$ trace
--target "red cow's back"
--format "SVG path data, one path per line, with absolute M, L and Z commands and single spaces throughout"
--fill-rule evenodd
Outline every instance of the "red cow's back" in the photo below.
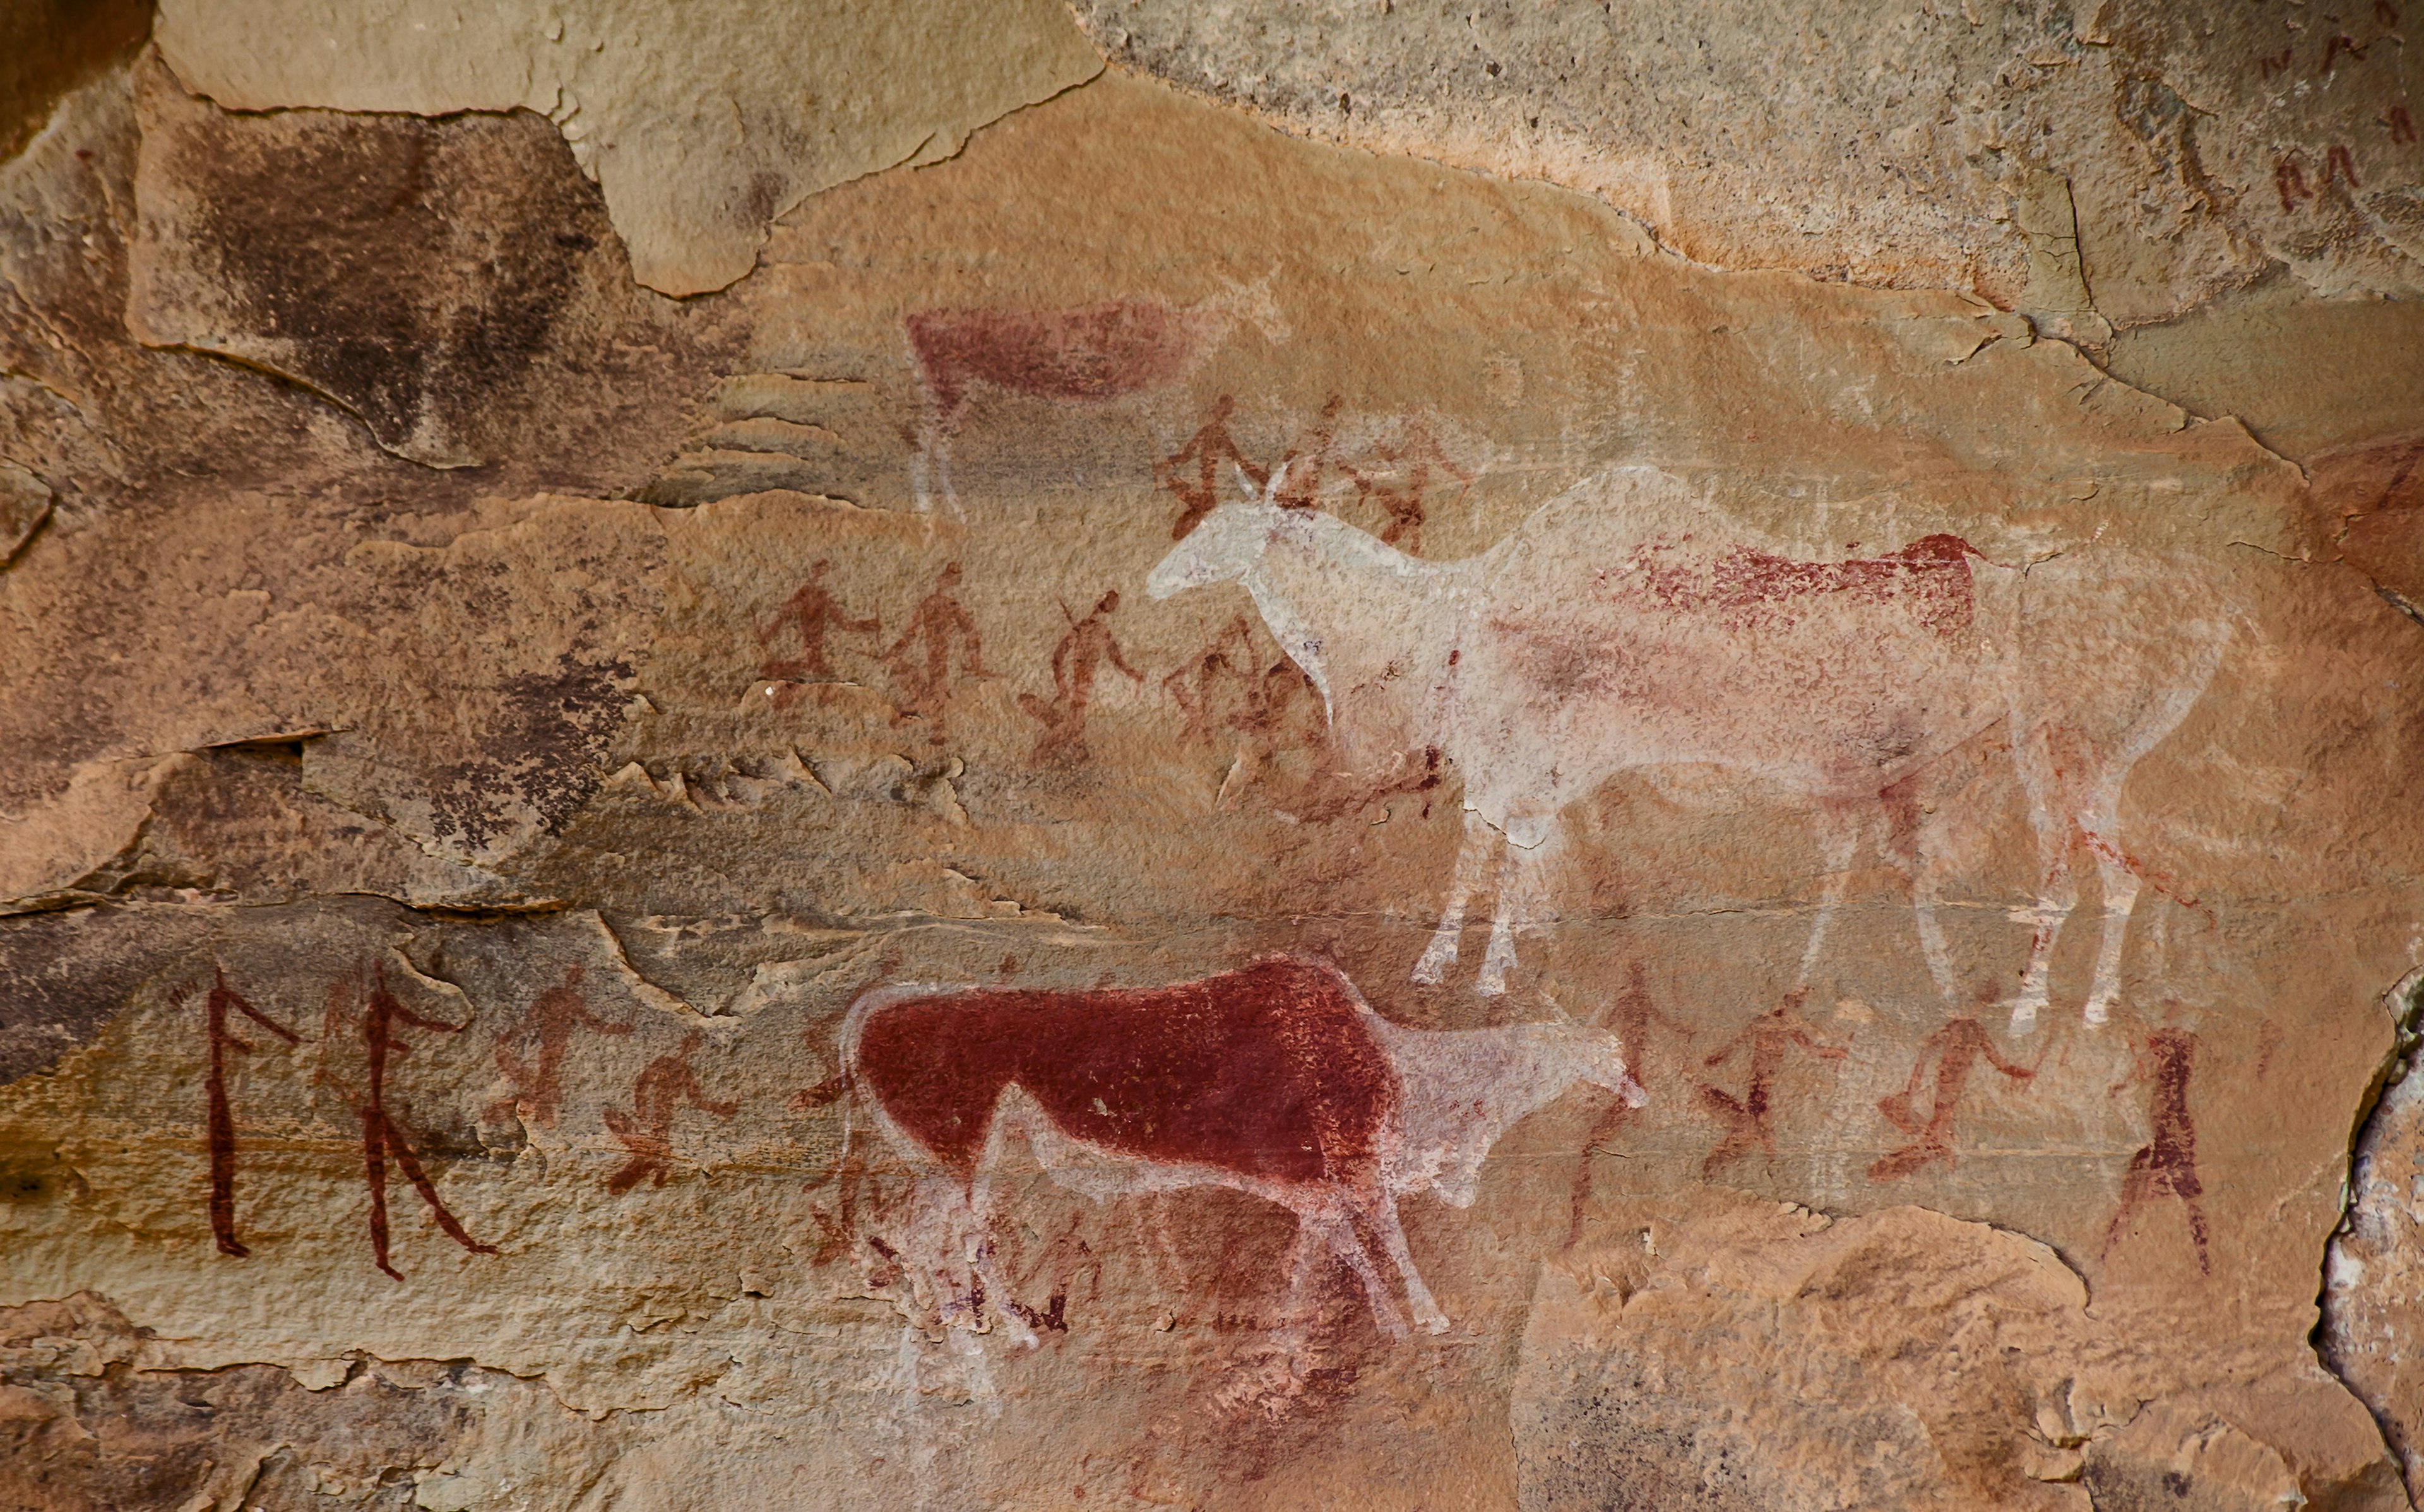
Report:
M 1120 300 L 1069 310 L 937 310 L 910 314 L 905 323 L 922 372 L 934 400 L 947 415 L 956 411 L 971 383 L 979 382 L 1023 395 L 1079 403 L 1097 403 L 1167 386 L 1181 377 L 1197 353 L 1200 334 L 1188 312 L 1156 300 Z
M 1033 1097 L 1059 1128 L 1075 1138 L 1146 1161 L 1198 1164 L 1268 1180 L 1366 1184 L 1376 1179 L 1379 1139 L 1395 1119 L 1400 1096 L 1395 1074 L 1354 997 L 1332 971 L 1313 963 L 1274 958 L 1236 972 L 1162 988 L 1078 992 L 983 989 L 908 999 L 873 1010 L 859 1034 L 853 1073 L 899 1128 L 963 1178 L 972 1177 L 1003 1090 L 1014 1084 Z

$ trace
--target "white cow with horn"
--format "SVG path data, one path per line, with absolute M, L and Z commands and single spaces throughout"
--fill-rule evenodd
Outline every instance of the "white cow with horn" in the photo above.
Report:
M 1865 823 L 1906 796 L 1928 764 L 2005 720 L 2041 862 L 2035 935 L 2013 1009 L 2012 1032 L 2026 1033 L 2048 1002 L 2052 949 L 2078 896 L 2067 857 L 2081 837 L 2101 874 L 2104 924 L 2085 1020 L 2101 1024 L 2119 996 L 2126 927 L 2145 877 L 2118 839 L 2118 802 L 2130 767 L 2183 722 L 2216 672 L 2238 616 L 2210 598 L 2182 593 L 2180 566 L 2113 550 L 2075 553 L 2021 568 L 1990 562 L 1955 536 L 1931 535 L 1878 556 L 1810 562 L 1730 529 L 1667 535 L 1676 521 L 1711 517 L 1681 481 L 1650 469 L 1619 469 L 1570 488 L 1478 557 L 1445 563 L 1414 559 L 1322 512 L 1281 506 L 1277 475 L 1262 494 L 1218 507 L 1156 567 L 1147 583 L 1154 598 L 1230 581 L 1246 587 L 1272 635 L 1323 693 L 1340 756 L 1361 776 L 1429 748 L 1456 763 L 1464 786 L 1465 838 L 1440 923 L 1412 975 L 1436 983 L 1457 961 L 1465 902 L 1503 844 L 1495 915 L 1476 990 L 1504 993 L 1520 928 L 1544 915 L 1546 872 L 1561 813 L 1621 770 L 1700 763 L 1754 773 L 1808 796 L 1818 808 L 1830 879 L 1801 967 L 1812 968 Z M 1923 823 L 1912 826 L 1908 854 L 1921 942 L 1940 992 L 1954 993 L 1949 953 L 1934 913 L 1939 868 Z

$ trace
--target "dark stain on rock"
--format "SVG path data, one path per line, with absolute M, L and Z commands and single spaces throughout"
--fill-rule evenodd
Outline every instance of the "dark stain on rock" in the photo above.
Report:
M 200 939 L 208 927 L 201 918 L 173 909 L 92 908 L 0 917 L 0 1084 L 50 1068 L 67 1052 L 88 1042 L 147 978 Z
M 223 156 L 185 158 L 199 203 L 193 252 L 215 263 L 246 333 L 279 348 L 278 367 L 355 409 L 383 445 L 423 460 L 471 460 L 439 454 L 476 449 L 486 397 L 516 387 L 548 350 L 584 270 L 566 244 L 596 246 L 607 233 L 602 204 L 579 178 L 533 170 L 557 147 L 553 129 L 534 116 L 467 116 L 447 119 L 294 112 L 275 134 L 247 131 Z
M 646 406 L 646 398 L 700 353 L 697 333 L 715 320 L 637 288 L 598 188 L 580 173 L 556 128 L 531 112 L 423 117 L 311 110 L 239 115 L 192 98 L 155 62 L 136 69 L 144 149 L 136 181 L 137 231 L 126 323 L 146 343 L 214 353 L 291 379 L 353 411 L 384 449 L 431 466 L 454 467 L 553 455 L 572 471 L 563 482 L 602 492 L 622 480 L 578 475 L 646 466 L 674 443 L 684 419 L 678 406 Z
M 552 835 L 586 803 L 603 778 L 598 763 L 622 717 L 636 674 L 628 661 L 585 662 L 566 652 L 550 670 L 511 674 L 497 683 L 497 715 L 476 731 L 477 753 L 439 772 L 431 790 L 433 825 L 440 836 L 475 852 L 506 832 L 512 820 L 498 805 L 499 794 L 511 794 L 535 811 L 542 833 Z

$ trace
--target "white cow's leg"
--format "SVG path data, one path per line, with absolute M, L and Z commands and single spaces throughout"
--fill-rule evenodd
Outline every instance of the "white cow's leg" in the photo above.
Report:
M 1490 941 L 1475 989 L 1483 996 L 1503 995 L 1508 976 L 1517 964 L 1516 934 L 1544 918 L 1551 830 L 1549 821 L 1509 820 Z
M 1323 1226 L 1332 1253 L 1348 1265 L 1364 1285 L 1376 1321 L 1390 1344 L 1403 1343 L 1408 1334 L 1405 1321 L 1363 1241 L 1347 1219 L 1334 1216 L 1328 1218 Z
M 1450 888 L 1437 929 L 1411 974 L 1417 984 L 1437 985 L 1457 961 L 1468 898 L 1479 883 L 1498 834 L 1476 812 L 1467 809 L 1464 816 L 1464 832 Z
M 2033 915 L 2033 930 L 2030 959 L 2022 976 L 2009 1028 L 2016 1037 L 2033 1032 L 2039 1013 L 2049 1003 L 2052 952 L 2076 899 L 2076 888 L 2067 858 L 2072 820 L 2063 804 L 2050 746 L 2051 731 L 2044 726 L 2017 730 L 2013 749 L 2037 844 L 2040 882 Z
M 1317 1219 L 1298 1209 L 1296 1229 L 1284 1263 L 1289 1277 L 1284 1321 L 1289 1329 L 1306 1328 L 1315 1320 L 1316 1311 L 1312 1300 L 1313 1287 L 1323 1247 L 1316 1242 Z
M 1369 1218 L 1401 1278 L 1415 1322 L 1431 1335 L 1445 1332 L 1450 1325 L 1414 1266 L 1397 1213 L 1394 1197 L 1384 1194 L 1370 1212 Z
M 1913 846 L 1912 907 L 1924 959 L 1940 997 L 1948 1006 L 1954 1002 L 1957 985 L 1952 963 L 1952 956 L 1937 913 L 1943 876 L 1942 859 L 1927 842 L 1923 826 Z
M 1826 872 L 1820 904 L 1800 964 L 1795 986 L 1805 986 L 1817 964 L 1833 916 L 1848 890 L 1852 864 L 1857 854 L 1860 825 L 1859 816 L 1839 804 L 1822 803 L 1818 808 L 1822 858 Z

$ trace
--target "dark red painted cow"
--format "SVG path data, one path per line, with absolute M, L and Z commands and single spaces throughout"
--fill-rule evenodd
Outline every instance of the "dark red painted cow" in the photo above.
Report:
M 1268 277 L 1181 307 L 1155 298 L 1119 299 L 1066 309 L 942 309 L 913 312 L 903 323 L 928 402 L 916 480 L 918 507 L 931 506 L 930 482 L 956 510 L 957 498 L 950 475 L 950 453 L 964 408 L 981 387 L 1070 406 L 1100 406 L 1172 387 L 1223 343 L 1240 319 L 1252 320 L 1271 342 L 1285 341 L 1289 328 L 1268 289 Z
M 1402 1339 L 1406 1325 L 1367 1246 L 1376 1239 L 1396 1269 L 1416 1320 L 1433 1333 L 1448 1326 L 1413 1265 L 1396 1214 L 1398 1198 L 1429 1188 L 1458 1207 L 1472 1202 L 1479 1166 L 1502 1131 L 1583 1080 L 1641 1101 L 1613 1034 L 1560 1023 L 1442 1033 L 1404 1029 L 1379 1016 L 1333 965 L 1275 955 L 1234 972 L 1160 988 L 1077 991 L 901 986 L 869 992 L 853 1005 L 839 1037 L 843 1075 L 889 1143 L 929 1177 L 928 1198 L 952 1219 L 925 1245 L 975 1270 L 974 1296 L 1009 1297 L 988 1268 L 989 1174 L 1008 1142 L 1021 1138 L 1059 1182 L 1098 1199 L 1210 1184 L 1251 1193 L 1292 1210 L 1300 1223 L 1290 1254 L 1291 1313 L 1298 1311 L 1324 1249 L 1356 1272 L 1383 1332 Z M 981 1325 L 981 1301 L 960 1310 L 969 1326 Z

